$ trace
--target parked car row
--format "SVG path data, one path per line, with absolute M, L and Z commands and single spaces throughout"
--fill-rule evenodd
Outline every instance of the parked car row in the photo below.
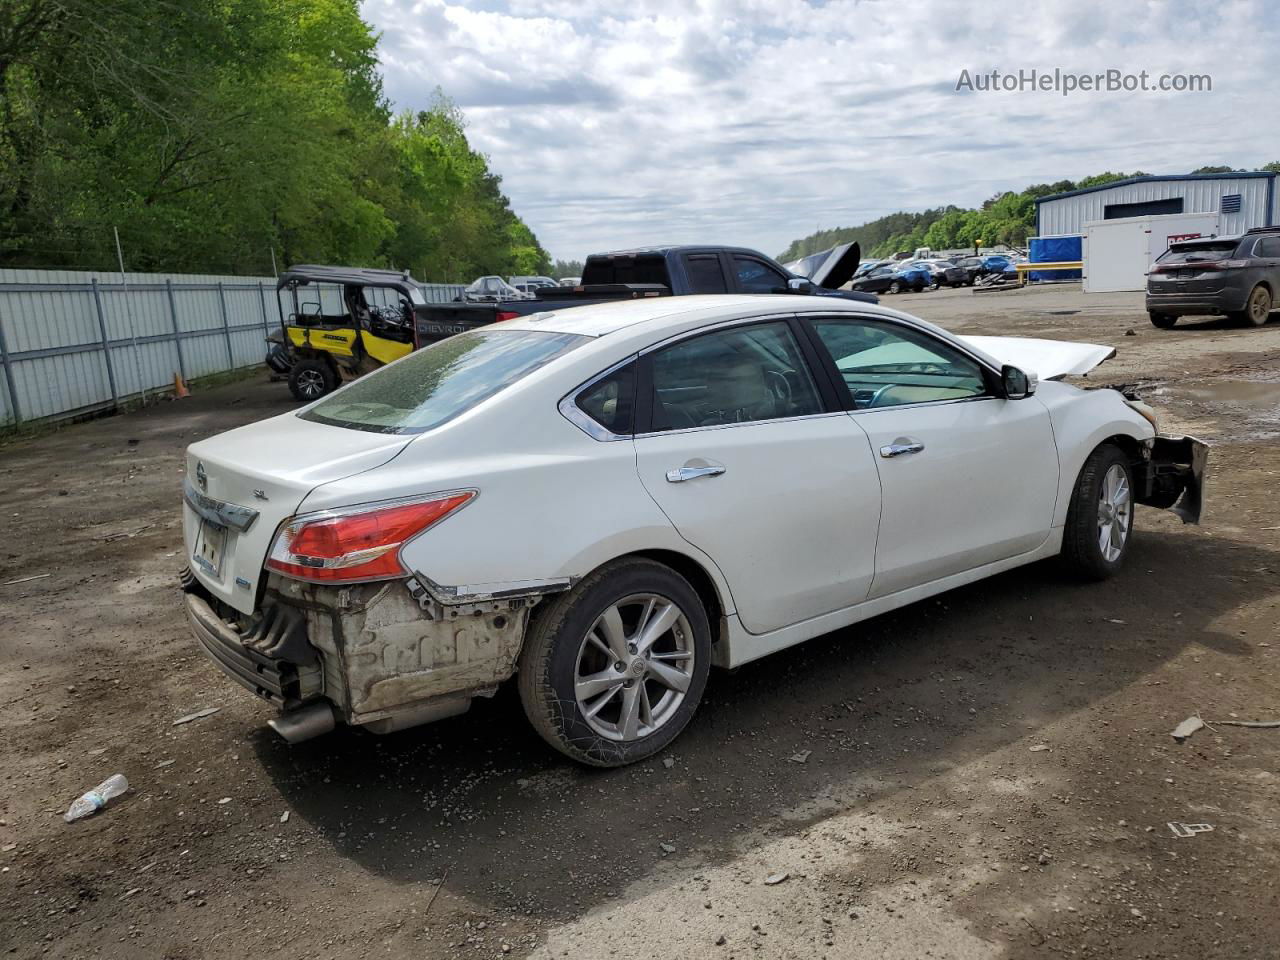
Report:
M 875 293 L 895 293 L 914 292 L 946 286 L 954 288 L 974 284 L 986 276 L 1009 274 L 1016 278 L 1015 259 L 1007 255 L 991 255 L 949 259 L 943 258 L 932 258 L 905 260 L 864 261 L 852 281 L 852 289 Z

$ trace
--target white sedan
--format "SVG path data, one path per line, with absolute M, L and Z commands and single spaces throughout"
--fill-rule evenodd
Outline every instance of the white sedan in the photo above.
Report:
M 584 763 L 610 767 L 647 757 L 667 745 L 691 719 L 713 666 L 731 667 L 1001 571 L 1059 554 L 1081 576 L 1097 579 L 1117 573 L 1131 547 L 1135 503 L 1171 508 L 1198 522 L 1207 448 L 1194 438 L 1158 436 L 1151 409 L 1118 388 L 1079 389 L 1059 378 L 1086 372 L 1115 352 L 1107 346 L 1009 338 L 959 337 L 898 311 L 833 298 L 704 296 L 617 302 L 529 316 L 453 337 L 361 378 L 307 407 L 190 445 L 185 479 L 186 607 L 195 638 L 225 673 L 281 709 L 270 724 L 295 742 L 345 723 L 384 733 L 461 712 L 514 676 L 532 726 L 554 747 Z

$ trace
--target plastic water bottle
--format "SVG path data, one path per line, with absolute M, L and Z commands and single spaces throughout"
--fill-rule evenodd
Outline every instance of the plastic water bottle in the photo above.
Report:
M 64 816 L 64 820 L 69 823 L 91 815 L 107 805 L 113 799 L 125 793 L 128 789 L 128 780 L 121 774 L 114 774 L 94 789 L 85 793 L 73 802 Z

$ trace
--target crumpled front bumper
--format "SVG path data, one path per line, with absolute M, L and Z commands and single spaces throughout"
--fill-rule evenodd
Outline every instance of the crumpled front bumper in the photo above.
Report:
M 1136 502 L 1169 509 L 1185 523 L 1198 524 L 1202 515 L 1204 490 L 1208 472 L 1209 445 L 1194 437 L 1158 435 L 1148 442 L 1145 470 L 1137 479 L 1139 489 Z

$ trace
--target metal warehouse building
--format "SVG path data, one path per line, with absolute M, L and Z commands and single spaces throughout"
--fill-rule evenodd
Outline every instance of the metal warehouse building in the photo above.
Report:
M 1260 172 L 1134 177 L 1102 185 L 1037 198 L 1037 234 L 1042 237 L 1084 234 L 1084 224 L 1104 220 L 1177 214 L 1205 213 L 1218 215 L 1221 235 L 1241 233 L 1248 229 L 1280 223 L 1280 200 L 1276 187 L 1277 174 Z

